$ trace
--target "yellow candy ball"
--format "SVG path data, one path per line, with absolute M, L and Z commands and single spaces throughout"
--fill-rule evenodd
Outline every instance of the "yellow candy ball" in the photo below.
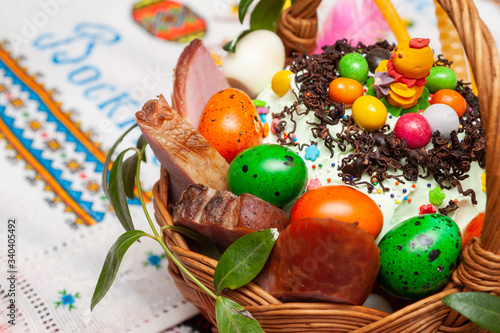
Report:
M 369 95 L 365 95 L 356 99 L 352 106 L 352 116 L 354 121 L 358 127 L 364 130 L 369 131 L 375 131 L 379 129 L 385 125 L 387 117 L 387 109 L 383 103 L 377 98 Z
M 280 71 L 279 71 L 273 76 L 271 84 L 272 89 L 274 93 L 281 97 L 285 95 L 288 91 L 290 88 L 291 75 L 294 73 L 289 70 L 282 70 Z

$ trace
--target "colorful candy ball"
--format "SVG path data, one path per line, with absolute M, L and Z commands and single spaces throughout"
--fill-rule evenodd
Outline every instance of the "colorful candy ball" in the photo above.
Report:
M 271 87 L 275 94 L 281 97 L 285 95 L 290 89 L 290 86 L 291 76 L 294 73 L 289 70 L 281 70 L 276 73 L 273 77 L 271 83 Z
M 357 81 L 353 79 L 340 77 L 335 79 L 330 83 L 329 88 L 329 96 L 331 100 L 337 103 L 344 103 L 344 105 L 348 107 L 352 105 L 356 99 L 364 95 L 363 85 Z
M 391 54 L 389 50 L 380 48 L 376 48 L 369 52 L 366 56 L 366 60 L 369 66 L 369 70 L 373 73 L 375 73 L 375 70 L 379 65 L 381 61 L 390 59 Z
M 424 111 L 423 116 L 426 119 L 430 126 L 432 133 L 439 131 L 440 135 L 441 136 L 446 139 L 449 139 L 452 131 L 458 131 L 459 125 L 459 119 L 457 114 L 454 109 L 449 106 L 445 104 L 432 104 Z
M 434 93 L 442 89 L 448 89 L 455 90 L 457 83 L 457 77 L 455 72 L 451 69 L 447 67 L 443 66 L 435 66 L 430 69 L 430 73 L 426 80 L 427 80 L 426 85 L 430 92 Z
M 439 103 L 448 105 L 454 109 L 458 116 L 458 117 L 462 117 L 466 110 L 467 106 L 466 102 L 462 95 L 458 92 L 454 90 L 448 89 L 441 89 L 434 94 L 429 104 L 435 104 Z
M 369 131 L 375 131 L 379 129 L 385 125 L 387 117 L 387 109 L 385 105 L 377 98 L 369 95 L 365 95 L 356 99 L 352 106 L 352 115 L 353 119 L 357 126 L 364 130 Z
M 262 144 L 250 148 L 240 153 L 230 164 L 227 177 L 228 189 L 235 194 L 250 193 L 276 206 L 281 207 L 289 203 L 301 194 L 307 182 L 307 170 L 305 162 L 294 152 L 288 148 L 275 144 Z
M 423 147 L 429 143 L 432 136 L 431 127 L 428 122 L 421 114 L 415 113 L 408 113 L 399 117 L 395 125 L 394 130 L 395 135 L 399 139 L 404 139 L 407 144 L 407 147 L 411 149 L 418 149 Z
M 438 290 L 447 283 L 457 265 L 461 246 L 461 237 L 460 230 L 454 221 L 446 216 L 438 214 L 426 214 L 410 218 L 393 227 L 390 231 L 386 233 L 379 243 L 381 262 L 378 279 L 382 287 L 391 294 L 401 298 L 414 299 L 424 297 Z
M 368 64 L 365 58 L 361 55 L 357 53 L 349 53 L 342 57 L 339 63 L 339 68 L 340 76 L 353 79 L 363 84 L 367 80 L 369 68 Z

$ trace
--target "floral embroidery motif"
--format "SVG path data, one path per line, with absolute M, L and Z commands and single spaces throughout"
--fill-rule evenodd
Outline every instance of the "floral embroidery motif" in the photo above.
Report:
M 71 311 L 72 309 L 76 309 L 77 308 L 73 305 L 75 301 L 75 300 L 80 298 L 78 291 L 75 295 L 69 294 L 64 290 L 59 292 L 62 296 L 60 297 L 60 301 L 55 301 L 56 308 L 60 306 L 66 307 L 66 305 L 69 305 L 68 310 Z
M 155 269 L 159 269 L 163 266 L 161 264 L 162 260 L 166 258 L 166 254 L 164 253 L 160 254 L 162 255 L 157 255 L 150 251 L 145 254 L 149 257 L 147 257 L 147 261 L 144 261 L 143 264 L 145 266 L 153 266 L 157 268 Z

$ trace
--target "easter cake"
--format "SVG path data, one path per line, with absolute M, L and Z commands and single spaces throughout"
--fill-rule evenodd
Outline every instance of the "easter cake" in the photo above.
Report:
M 263 142 L 288 147 L 304 160 L 307 166 L 308 178 L 304 196 L 296 203 L 307 200 L 308 192 L 312 199 L 309 208 L 319 205 L 326 195 L 313 195 L 319 188 L 331 185 L 349 186 L 365 194 L 376 203 L 383 215 L 383 224 L 376 218 L 365 218 L 375 224 L 365 226 L 378 240 L 398 223 L 420 214 L 437 213 L 450 217 L 463 229 L 475 217 L 485 210 L 485 135 L 482 128 L 478 102 L 471 89 L 456 78 L 447 61 L 439 57 L 435 63 L 428 39 L 415 38 L 395 46 L 383 41 L 369 47 L 361 44 L 354 47 L 343 41 L 338 41 L 335 45 L 323 47 L 323 53 L 315 55 L 298 55 L 287 70 L 277 73 L 271 84 L 257 96 L 255 101 L 265 129 L 269 129 Z M 295 206 L 290 214 L 292 221 L 296 212 Z

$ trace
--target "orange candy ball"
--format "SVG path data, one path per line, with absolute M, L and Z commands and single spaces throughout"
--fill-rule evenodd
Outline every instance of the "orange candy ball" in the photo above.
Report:
M 330 83 L 329 88 L 329 96 L 331 100 L 337 103 L 344 103 L 344 105 L 348 107 L 352 105 L 356 99 L 364 95 L 363 87 L 360 82 L 353 79 L 340 77 L 335 79 Z
M 207 103 L 201 117 L 198 129 L 205 139 L 230 163 L 238 153 L 250 147 L 262 143 L 262 136 L 261 121 L 255 106 L 250 98 L 247 94 L 240 90 L 232 88 L 228 88 L 213 95 Z
M 448 105 L 454 109 L 458 116 L 458 117 L 462 117 L 466 110 L 467 105 L 465 100 L 460 93 L 454 90 L 448 89 L 441 89 L 434 94 L 430 102 L 431 105 L 439 103 Z

